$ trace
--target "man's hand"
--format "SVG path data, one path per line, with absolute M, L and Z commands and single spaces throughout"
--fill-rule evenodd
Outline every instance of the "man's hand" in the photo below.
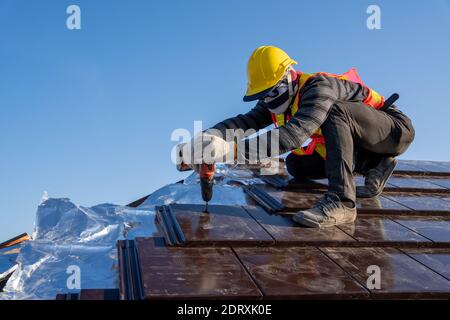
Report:
M 204 163 L 211 164 L 217 162 L 228 162 L 226 163 L 234 162 L 235 157 L 234 142 L 228 142 L 217 136 L 209 134 L 205 132 L 200 134 L 195 137 L 188 143 L 182 143 L 177 146 L 177 166 L 178 170 L 183 170 L 181 163 L 197 171 L 200 164 Z
M 215 135 L 213 135 L 206 133 L 202 133 L 202 142 L 200 142 L 200 138 L 195 142 L 202 145 L 203 155 L 203 162 L 210 164 L 217 162 L 223 162 L 230 163 L 234 162 L 235 157 L 234 152 L 234 141 L 228 142 L 221 138 Z

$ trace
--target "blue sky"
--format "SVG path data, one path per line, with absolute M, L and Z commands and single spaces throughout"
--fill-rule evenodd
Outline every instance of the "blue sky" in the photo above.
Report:
M 175 143 L 169 139 L 175 128 L 193 129 L 193 120 L 203 120 L 205 126 L 210 126 L 227 117 L 247 111 L 252 105 L 241 101 L 246 82 L 245 67 L 249 55 L 257 46 L 269 44 L 281 47 L 300 63 L 298 67 L 308 72 L 321 71 L 340 73 L 354 66 L 368 85 L 385 95 L 400 92 L 399 107 L 412 118 L 417 133 L 415 142 L 402 158 L 415 159 L 450 160 L 449 132 L 450 105 L 448 101 L 450 90 L 450 0 L 422 1 L 252 1 L 226 0 L 216 1 L 60 0 L 0 0 L 0 240 L 32 229 L 36 208 L 44 191 L 53 197 L 67 197 L 84 206 L 107 202 L 126 204 L 166 184 L 183 178 L 187 174 L 177 172 L 170 159 L 170 152 Z M 371 3 L 381 6 L 382 30 L 368 30 L 366 9 Z M 82 30 L 66 29 L 66 8 L 72 4 L 80 5 Z

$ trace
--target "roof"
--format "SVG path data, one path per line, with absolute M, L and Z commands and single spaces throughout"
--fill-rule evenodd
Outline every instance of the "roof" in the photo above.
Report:
M 0 249 L 2 249 L 13 246 L 19 244 L 23 242 L 31 239 L 29 235 L 27 233 L 23 233 L 15 237 L 1 243 L 0 244 Z
M 284 170 L 275 176 L 260 176 L 255 169 L 245 169 L 246 175 L 236 174 L 237 168 L 229 169 L 228 179 L 219 173 L 216 177 L 215 197 L 220 202 L 209 206 L 209 213 L 203 212 L 204 207 L 193 192 L 199 193 L 198 180 L 194 179 L 156 192 L 129 205 L 142 208 L 157 204 L 155 220 L 158 232 L 152 236 L 118 241 L 119 257 L 119 288 L 114 292 L 119 299 L 224 298 L 238 298 L 253 299 L 276 298 L 288 299 L 319 298 L 371 299 L 376 298 L 450 298 L 450 163 L 429 161 L 401 161 L 381 196 L 375 199 L 358 199 L 358 217 L 355 223 L 326 229 L 303 228 L 294 223 L 291 217 L 296 211 L 311 207 L 326 189 L 327 180 L 293 181 Z M 82 290 L 80 295 L 59 295 L 58 299 L 105 299 L 105 291 Z M 381 288 L 373 288 L 368 279 L 375 265 L 381 273 Z M 181 196 L 174 200 L 173 192 L 177 187 Z M 362 183 L 362 177 L 355 177 L 357 185 Z

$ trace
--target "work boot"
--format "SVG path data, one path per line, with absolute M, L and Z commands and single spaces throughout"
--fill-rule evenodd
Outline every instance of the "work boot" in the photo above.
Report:
M 294 221 L 302 225 L 310 227 L 319 228 L 332 227 L 332 226 L 354 222 L 356 218 L 357 212 L 355 204 L 353 203 L 353 207 L 348 207 L 344 205 L 338 195 L 334 193 L 326 193 L 313 208 L 298 212 L 293 218 Z
M 365 186 L 356 186 L 356 196 L 360 198 L 371 198 L 377 196 L 381 194 L 384 188 L 386 183 L 393 172 L 398 162 L 394 157 L 389 157 L 387 158 L 383 158 L 377 166 L 367 171 L 365 178 Z

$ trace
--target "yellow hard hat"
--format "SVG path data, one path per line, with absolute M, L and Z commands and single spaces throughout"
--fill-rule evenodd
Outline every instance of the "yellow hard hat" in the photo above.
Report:
M 273 46 L 261 46 L 254 51 L 250 57 L 247 66 L 247 77 L 248 81 L 247 86 L 247 90 L 243 100 L 248 101 L 256 100 L 262 98 L 265 94 L 267 92 L 281 80 L 286 73 L 287 69 L 292 65 L 297 64 L 297 62 L 292 59 L 281 49 Z

